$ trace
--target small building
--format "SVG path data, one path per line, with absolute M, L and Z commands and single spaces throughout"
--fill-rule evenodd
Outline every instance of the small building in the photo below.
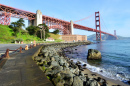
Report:
M 87 41 L 87 36 L 85 35 L 61 35 L 62 39 L 63 40 L 68 42 L 75 41 Z
M 56 41 L 52 38 L 50 37 L 45 40 L 47 41 Z

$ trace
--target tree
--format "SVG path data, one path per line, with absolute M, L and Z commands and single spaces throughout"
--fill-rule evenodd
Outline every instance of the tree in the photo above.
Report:
M 37 36 L 37 32 L 41 29 L 37 26 L 32 26 L 32 25 L 26 28 L 26 29 L 30 35 L 32 35 Z
M 23 18 L 20 18 L 17 22 L 17 26 L 22 29 L 22 25 L 24 27 L 25 26 Z
M 47 37 L 50 37 L 49 33 L 49 29 L 47 25 L 45 23 L 43 24 L 39 24 L 38 27 L 40 28 L 41 32 L 41 39 L 42 41 L 42 36 L 44 37 L 44 41 Z M 43 33 L 44 34 L 42 34 L 42 33 Z M 43 35 L 44 35 L 45 36 L 43 36 Z
M 11 28 L 14 32 L 14 34 L 12 35 L 16 36 L 19 31 L 19 28 L 17 26 L 17 22 L 12 22 L 10 26 L 9 24 L 9 28 Z
M 53 32 L 55 34 L 59 34 L 59 30 L 57 29 Z
M 45 31 L 46 35 L 45 33 L 45 38 L 46 38 L 50 37 L 49 32 L 49 28 L 46 28 Z
M 25 26 L 23 18 L 20 18 L 18 21 L 10 23 L 12 24 L 8 26 L 14 31 L 14 35 L 16 36 L 18 32 L 19 33 L 21 31 L 23 26 Z

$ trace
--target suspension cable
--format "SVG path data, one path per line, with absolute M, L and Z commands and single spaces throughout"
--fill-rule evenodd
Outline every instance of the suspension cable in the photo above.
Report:
M 89 15 L 88 17 L 75 21 L 74 22 L 74 23 L 87 19 L 95 15 L 93 14 Z

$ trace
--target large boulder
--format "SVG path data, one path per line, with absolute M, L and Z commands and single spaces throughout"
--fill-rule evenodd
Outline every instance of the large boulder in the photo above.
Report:
M 101 52 L 97 50 L 93 49 L 89 49 L 88 52 L 87 59 L 90 60 L 97 60 L 103 58 L 101 56 Z
M 35 61 L 40 62 L 41 62 L 41 61 L 43 58 L 44 57 L 36 56 L 34 58 Z
M 50 67 L 50 68 L 54 66 L 59 66 L 59 64 L 55 61 L 51 61 L 47 63 Z
M 77 76 L 74 77 L 73 86 L 83 86 L 83 81 Z
M 97 81 L 93 79 L 89 79 L 88 81 L 87 79 L 87 82 L 85 86 L 100 86 L 98 82 Z

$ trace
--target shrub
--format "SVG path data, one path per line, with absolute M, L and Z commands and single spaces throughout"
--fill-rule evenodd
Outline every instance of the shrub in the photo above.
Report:
M 31 39 L 26 39 L 26 41 L 34 41 Z
M 22 42 L 24 40 L 21 38 L 17 38 L 16 41 L 18 41 Z

